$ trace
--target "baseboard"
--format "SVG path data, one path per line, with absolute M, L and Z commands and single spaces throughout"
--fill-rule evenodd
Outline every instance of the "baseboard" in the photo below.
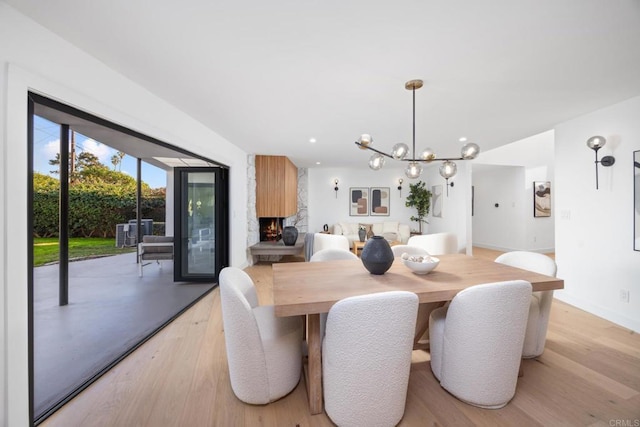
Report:
M 611 310 L 586 301 L 570 294 L 565 290 L 556 290 L 554 293 L 554 298 L 583 310 L 589 313 L 602 318 L 622 327 L 629 329 L 638 333 L 640 333 L 640 320 L 630 318 L 619 314 Z

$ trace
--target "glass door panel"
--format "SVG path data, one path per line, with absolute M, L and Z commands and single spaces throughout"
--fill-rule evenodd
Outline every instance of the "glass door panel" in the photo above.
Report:
M 219 233 L 221 221 L 218 213 L 221 207 L 217 206 L 220 186 L 219 168 L 178 168 L 175 172 L 177 181 L 176 186 L 179 193 L 176 219 L 177 223 L 175 228 L 180 231 L 175 236 L 179 244 L 176 253 L 176 275 L 175 280 L 215 280 L 219 269 L 220 262 L 218 246 L 220 241 Z

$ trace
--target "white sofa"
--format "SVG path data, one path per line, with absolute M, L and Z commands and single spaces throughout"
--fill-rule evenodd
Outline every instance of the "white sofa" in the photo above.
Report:
M 332 234 L 343 235 L 349 240 L 349 245 L 351 246 L 353 242 L 359 240 L 358 232 L 361 225 L 367 226 L 371 226 L 371 232 L 375 235 L 383 236 L 388 242 L 397 241 L 402 244 L 406 244 L 410 236 L 410 225 L 392 221 L 388 221 L 376 223 L 372 223 L 367 221 L 361 221 L 359 222 L 339 222 L 333 225 Z

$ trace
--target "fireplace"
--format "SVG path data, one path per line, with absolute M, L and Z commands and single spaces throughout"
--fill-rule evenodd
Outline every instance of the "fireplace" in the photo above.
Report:
M 282 238 L 282 234 L 283 224 L 284 218 L 265 217 L 259 219 L 260 241 L 278 241 Z

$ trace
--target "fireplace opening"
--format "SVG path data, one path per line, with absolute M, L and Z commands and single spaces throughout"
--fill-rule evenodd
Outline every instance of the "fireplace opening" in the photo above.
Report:
M 268 218 L 259 218 L 260 237 L 260 241 L 279 241 L 282 237 L 282 233 L 284 218 L 266 217 Z

